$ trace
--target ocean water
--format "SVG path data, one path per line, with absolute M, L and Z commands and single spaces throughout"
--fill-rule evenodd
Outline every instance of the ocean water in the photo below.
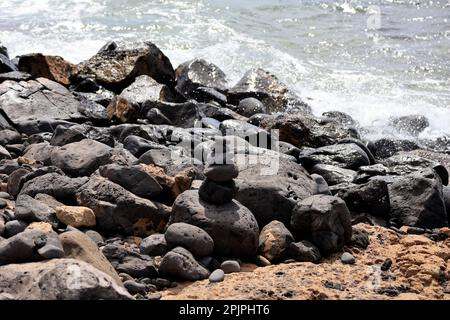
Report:
M 236 82 L 248 68 L 261 67 L 275 74 L 312 105 L 314 113 L 318 115 L 325 111 L 338 110 L 349 113 L 364 126 L 370 128 L 367 134 L 371 138 L 394 134 L 386 125 L 390 117 L 420 113 L 428 117 L 431 125 L 420 137 L 450 137 L 450 0 L 255 0 L 203 1 L 185 0 L 0 0 L 0 42 L 7 46 L 12 56 L 33 52 L 60 55 L 75 63 L 91 57 L 107 40 L 137 41 L 148 40 L 158 45 L 171 60 L 174 66 L 193 57 L 202 57 L 216 64 L 226 72 L 231 83 Z

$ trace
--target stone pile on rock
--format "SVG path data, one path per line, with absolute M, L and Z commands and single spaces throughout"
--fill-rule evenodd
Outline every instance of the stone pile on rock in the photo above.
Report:
M 234 86 L 219 67 L 203 59 L 192 59 L 174 69 L 170 61 L 154 44 L 147 42 L 131 46 L 110 42 L 88 61 L 74 65 L 60 57 L 33 54 L 11 59 L 0 45 L 0 296 L 16 299 L 158 299 L 160 291 L 175 287 L 179 281 L 204 281 L 215 289 L 239 277 L 238 272 L 276 264 L 299 263 L 314 270 L 323 262 L 337 261 L 348 269 L 357 268 L 363 253 L 375 239 L 352 225 L 360 223 L 375 225 L 401 237 L 417 233 L 440 245 L 449 237 L 448 224 L 450 205 L 448 139 L 422 140 L 420 134 L 428 125 L 428 120 L 418 114 L 389 119 L 389 133 L 401 132 L 410 139 L 396 139 L 390 135 L 375 141 L 364 141 L 364 134 L 371 131 L 343 112 L 330 110 L 321 117 L 313 115 L 308 105 L 272 74 L 261 69 L 250 70 Z M 409 260 L 400 256 L 389 256 L 392 262 Z M 447 274 L 430 280 L 446 283 Z M 449 269 L 443 255 L 442 270 Z M 328 287 L 339 288 L 336 284 L 327 283 Z

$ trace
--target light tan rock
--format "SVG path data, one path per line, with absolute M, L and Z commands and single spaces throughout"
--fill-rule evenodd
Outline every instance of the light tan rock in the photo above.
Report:
M 68 231 L 59 235 L 59 238 L 63 246 L 66 258 L 71 258 L 84 261 L 88 263 L 112 277 L 118 285 L 123 285 L 118 274 L 110 263 L 97 246 L 95 242 L 85 234 L 79 231 Z
M 45 233 L 49 233 L 53 231 L 52 225 L 48 223 L 44 222 L 34 222 L 27 226 L 26 230 L 37 230 L 41 231 Z
M 94 212 L 90 208 L 84 207 L 78 206 L 80 207 L 74 206 L 61 206 L 56 208 L 56 215 L 59 220 L 63 223 L 71 226 L 76 228 L 83 227 L 92 227 L 96 225 L 96 218 Z

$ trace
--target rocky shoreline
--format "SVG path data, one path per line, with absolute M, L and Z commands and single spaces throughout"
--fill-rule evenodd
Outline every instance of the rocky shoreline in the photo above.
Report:
M 419 134 L 428 127 L 428 121 L 424 115 L 412 115 L 391 119 L 389 129 L 403 135 L 406 139 L 384 138 L 369 142 L 364 136 L 373 129 L 362 127 L 348 115 L 339 111 L 328 111 L 320 117 L 314 116 L 308 103 L 264 69 L 247 70 L 237 84 L 231 84 L 222 70 L 212 63 L 199 58 L 183 63 L 175 69 L 161 50 L 150 41 L 129 46 L 109 41 L 95 56 L 75 66 L 61 57 L 31 54 L 9 59 L 7 48 L 0 47 L 0 299 L 289 299 L 374 299 L 399 298 L 446 299 L 450 297 L 449 187 L 450 143 L 445 137 L 433 140 L 422 139 Z M 378 283 L 370 285 L 367 279 L 375 275 Z

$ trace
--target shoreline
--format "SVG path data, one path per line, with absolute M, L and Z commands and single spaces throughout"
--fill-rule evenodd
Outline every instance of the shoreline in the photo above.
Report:
M 77 65 L 69 63 L 61 57 L 31 54 L 9 60 L 7 48 L 0 47 L 0 281 L 0 297 L 7 299 L 55 299 L 57 292 L 65 299 L 81 299 L 87 286 L 91 299 L 155 299 L 171 297 L 190 298 L 176 282 L 193 281 L 187 287 L 200 297 L 209 298 L 208 288 L 218 282 L 226 293 L 228 281 L 251 281 L 247 288 L 266 287 L 262 282 L 239 271 L 256 269 L 270 284 L 272 271 L 283 272 L 296 262 L 291 277 L 303 275 L 305 266 L 326 272 L 328 264 L 357 275 L 365 282 L 364 268 L 374 266 L 379 269 L 388 257 L 392 264 L 382 273 L 382 283 L 376 288 L 365 288 L 351 294 L 352 298 L 402 298 L 447 299 L 450 291 L 449 251 L 450 171 L 450 140 L 417 139 L 430 124 L 426 116 L 415 114 L 389 119 L 390 129 L 411 139 L 384 138 L 368 141 L 363 136 L 372 129 L 361 126 L 349 115 L 337 110 L 314 116 L 308 103 L 273 75 L 261 68 L 242 71 L 243 77 L 235 84 L 229 83 L 226 74 L 216 65 L 203 59 L 192 59 L 175 68 L 161 50 L 149 41 L 135 47 L 122 47 L 115 42 L 108 42 L 91 58 Z M 347 291 L 327 277 L 325 288 L 316 288 L 322 280 L 309 274 L 314 283 L 308 292 L 265 295 L 242 294 L 247 298 L 342 298 L 350 297 L 333 291 Z M 24 278 L 29 269 L 39 271 L 35 278 Z M 47 293 L 39 289 L 39 280 L 50 287 Z M 105 281 L 106 289 L 86 280 Z M 372 257 L 384 254 L 383 262 Z M 55 278 L 45 279 L 43 274 L 52 274 Z M 380 237 L 390 239 L 387 245 Z

